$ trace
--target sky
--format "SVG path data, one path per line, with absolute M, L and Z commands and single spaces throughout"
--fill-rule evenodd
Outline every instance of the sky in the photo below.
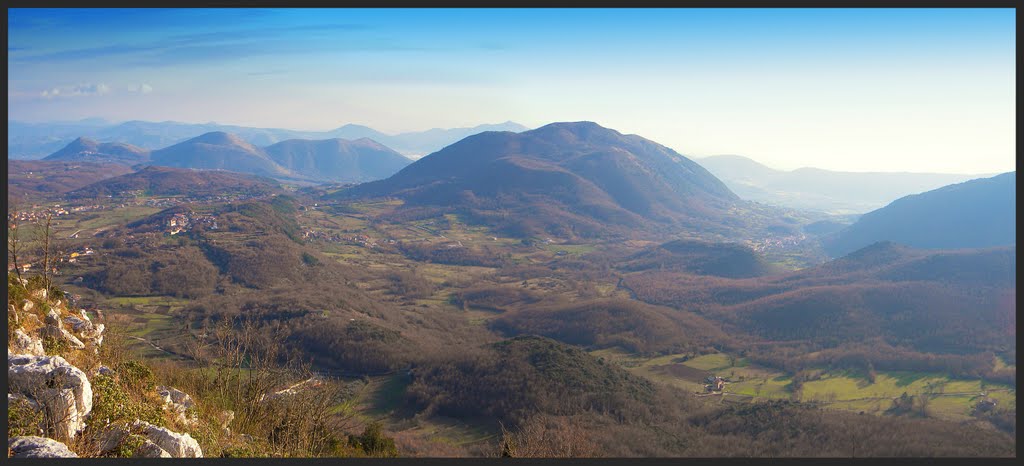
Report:
M 811 167 L 851 171 L 907 171 L 981 174 L 1015 170 L 1015 10 L 1009 9 L 229 9 L 8 9 L 8 119 L 22 121 L 66 121 L 91 118 L 226 124 L 322 131 L 354 122 L 388 133 L 514 121 L 532 128 L 559 121 L 591 121 L 627 134 L 637 134 L 695 158 L 719 154 L 740 154 L 780 170 Z

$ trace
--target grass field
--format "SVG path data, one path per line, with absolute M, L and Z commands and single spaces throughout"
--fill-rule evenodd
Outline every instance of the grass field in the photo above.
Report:
M 983 388 L 980 380 L 954 380 L 942 374 L 915 372 L 877 372 L 875 382 L 871 384 L 864 374 L 852 371 L 842 371 L 823 372 L 819 380 L 808 381 L 803 384 L 800 401 L 817 401 L 830 408 L 879 414 L 891 407 L 893 399 L 905 393 L 915 396 L 928 396 L 928 410 L 931 416 L 951 420 L 968 420 L 975 404 L 985 396 L 997 400 L 1000 407 L 1015 410 L 1016 394 L 1011 386 L 987 383 Z M 680 354 L 646 358 L 627 353 L 619 349 L 601 349 L 590 353 L 617 363 L 629 371 L 654 381 L 693 391 L 703 391 L 703 377 L 714 374 L 728 378 L 725 390 L 730 402 L 747 402 L 762 399 L 788 399 L 792 397 L 791 375 L 771 369 L 757 366 L 742 358 L 737 358 L 732 366 L 728 355 L 721 353 L 709 354 L 682 360 L 685 355 Z

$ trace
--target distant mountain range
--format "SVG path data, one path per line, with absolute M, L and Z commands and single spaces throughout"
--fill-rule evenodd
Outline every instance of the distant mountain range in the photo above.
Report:
M 338 197 L 391 196 L 406 199 L 406 210 L 457 210 L 519 237 L 546 233 L 564 236 L 596 236 L 614 229 L 622 233 L 638 229 L 683 227 L 698 228 L 723 221 L 731 204 L 740 200 L 725 185 L 701 166 L 666 147 L 635 135 L 626 135 L 590 122 L 552 123 L 526 132 L 487 132 L 471 136 L 418 160 L 388 179 L 364 184 L 338 193 Z
M 8 158 L 13 159 L 39 159 L 67 145 L 75 139 L 83 136 L 102 142 L 120 142 L 151 150 L 167 147 L 210 132 L 224 132 L 234 134 L 250 144 L 263 147 L 291 139 L 329 139 L 340 138 L 352 140 L 369 138 L 412 158 L 436 151 L 467 136 L 486 131 L 521 131 L 529 129 L 511 121 L 498 124 L 486 124 L 468 128 L 436 129 L 392 135 L 385 134 L 368 127 L 350 124 L 328 131 L 303 131 L 273 128 L 260 128 L 217 124 L 213 123 L 195 124 L 169 121 L 161 122 L 133 121 L 115 124 L 95 119 L 90 119 L 77 122 L 43 123 L 8 122 Z
M 824 239 L 825 251 L 834 256 L 840 256 L 878 241 L 891 241 L 919 248 L 940 249 L 975 248 L 1015 245 L 1015 224 L 1016 192 L 1015 171 L 993 177 L 978 179 L 947 186 L 920 194 L 903 197 L 882 208 L 863 215 L 852 225 Z
M 792 208 L 814 210 L 838 214 L 863 213 L 883 206 L 901 197 L 926 191 L 951 184 L 992 175 L 984 175 L 890 172 L 848 172 L 832 171 L 815 168 L 803 168 L 787 171 L 773 169 L 748 158 L 736 155 L 721 155 L 694 159 L 721 180 L 743 199 Z
M 67 146 L 43 159 L 49 161 L 111 163 L 131 166 L 141 164 L 186 168 L 227 170 L 282 179 L 327 182 L 358 182 L 386 178 L 412 162 L 408 158 L 374 141 L 364 138 L 353 141 L 338 138 L 325 140 L 309 140 L 293 139 L 262 148 L 247 142 L 237 135 L 215 131 L 163 148 L 152 151 L 121 143 L 102 143 L 83 137 L 74 140 Z
M 414 159 L 439 150 L 466 137 L 488 131 L 503 131 L 520 132 L 530 129 L 515 122 L 508 121 L 503 123 L 478 125 L 470 128 L 434 129 L 417 132 L 407 132 L 394 135 L 385 134 L 365 126 L 350 124 L 327 132 L 329 137 L 353 140 L 363 138 L 369 138 Z
M 411 163 L 409 159 L 372 139 L 364 138 L 353 140 L 335 138 L 323 140 L 310 140 L 294 139 L 281 142 L 264 148 L 269 157 L 278 164 L 294 172 L 323 179 L 342 181 L 360 182 L 386 178 Z
M 295 177 L 297 174 L 277 164 L 263 150 L 244 141 L 238 136 L 222 132 L 211 132 L 178 144 L 152 152 L 151 162 L 156 165 L 185 168 L 214 169 L 226 170 L 272 177 Z

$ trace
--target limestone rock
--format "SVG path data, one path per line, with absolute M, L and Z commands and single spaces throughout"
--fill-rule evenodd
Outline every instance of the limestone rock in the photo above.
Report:
M 41 339 L 37 338 L 32 338 L 21 329 L 17 329 L 10 345 L 10 351 L 15 354 L 27 354 L 37 356 L 44 356 L 45 353 Z
M 171 458 L 172 455 L 152 441 L 146 440 L 141 446 L 137 448 L 133 454 L 133 457 L 140 458 Z
M 43 336 L 55 339 L 56 340 L 65 342 L 71 349 L 85 349 L 85 344 L 74 335 L 67 330 L 58 326 L 48 325 L 42 329 Z
M 83 338 L 91 343 L 96 346 L 100 346 L 102 343 L 105 330 L 105 324 L 98 324 L 91 326 L 91 328 L 81 334 Z
M 8 408 L 19 402 L 24 402 L 28 404 L 30 408 L 36 410 L 40 409 L 39 404 L 35 401 L 24 396 L 20 394 L 14 394 L 8 393 Z
M 103 431 L 99 436 L 97 443 L 97 452 L 101 455 L 111 452 L 118 448 L 126 439 L 130 433 L 124 428 L 116 426 Z
M 65 444 L 49 438 L 34 436 L 18 436 L 9 439 L 9 448 L 13 454 L 13 458 L 76 458 L 79 456 L 71 451 Z
M 24 299 L 22 303 L 22 309 L 26 312 L 28 312 L 32 310 L 35 306 L 34 302 L 28 299 Z
M 54 326 L 58 328 L 63 328 L 63 326 L 60 318 L 60 314 L 54 310 L 50 310 L 47 314 L 44 321 L 47 326 Z
M 93 325 L 91 321 L 77 317 L 72 315 L 64 318 L 64 321 L 69 324 L 74 332 L 79 333 L 85 332 L 93 329 Z
M 22 395 L 40 404 L 50 419 L 55 419 L 59 433 L 71 438 L 85 428 L 85 417 L 92 411 L 92 392 L 91 385 L 85 373 L 59 356 L 8 355 L 8 375 L 9 393 Z
M 102 365 L 97 369 L 97 373 L 98 375 L 107 376 L 113 376 L 115 373 L 115 371 L 108 367 L 104 365 Z
M 198 442 L 187 433 L 177 433 L 165 428 L 155 426 L 145 421 L 137 420 L 133 425 L 134 428 L 140 429 L 143 436 L 167 452 L 173 457 L 178 458 L 202 458 L 202 452 Z
M 160 386 L 156 387 L 157 392 L 163 399 L 165 409 L 169 410 L 177 414 L 176 421 L 185 425 L 193 425 L 198 422 L 198 418 L 194 412 L 190 413 L 189 410 L 194 408 L 195 404 L 191 396 L 183 392 L 172 387 Z

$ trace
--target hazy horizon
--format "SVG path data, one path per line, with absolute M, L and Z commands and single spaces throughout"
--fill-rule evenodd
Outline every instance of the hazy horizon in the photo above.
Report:
M 735 153 L 782 171 L 805 167 L 857 172 L 1000 173 L 1015 170 L 1015 21 L 1013 9 L 630 9 L 328 10 L 296 9 L 49 10 L 9 9 L 8 119 L 22 121 L 100 119 L 190 122 L 321 131 L 351 123 L 365 125 L 388 134 L 512 121 L 532 128 L 559 121 L 592 121 L 623 133 L 640 135 L 694 158 Z

